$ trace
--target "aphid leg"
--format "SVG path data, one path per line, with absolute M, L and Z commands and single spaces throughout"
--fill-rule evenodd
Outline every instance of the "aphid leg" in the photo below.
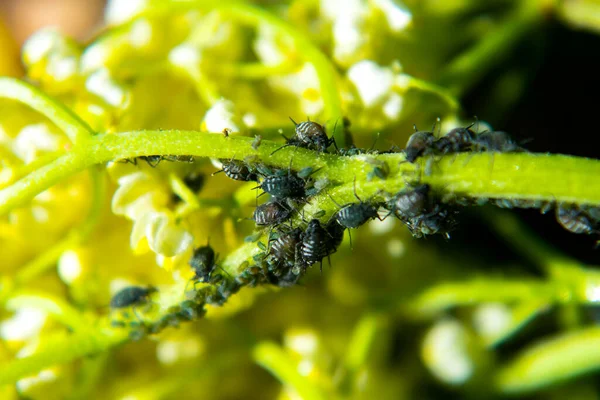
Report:
M 336 202 L 333 197 L 329 194 L 328 195 L 329 197 L 332 201 L 333 202 L 337 205 L 336 206 L 341 209 L 343 206 Z
M 346 230 L 348 231 L 350 246 L 350 248 L 353 252 L 353 245 L 351 233 L 351 229 Z
M 287 147 L 292 146 L 292 144 L 286 144 L 273 151 L 270 155 L 272 155 L 279 151 L 280 150 Z
M 159 165 L 163 158 L 164 157 L 160 156 L 159 157 L 155 159 L 153 158 L 152 160 L 147 158 L 145 159 L 148 165 L 153 168 L 157 167 Z

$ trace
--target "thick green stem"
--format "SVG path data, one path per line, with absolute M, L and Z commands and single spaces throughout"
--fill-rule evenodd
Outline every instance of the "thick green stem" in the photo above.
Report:
M 12 78 L 4 77 L 0 77 L 0 98 L 4 98 L 18 101 L 29 106 L 33 109 L 43 114 L 68 136 L 71 141 L 75 143 L 94 134 L 94 132 L 87 124 L 71 111 L 54 99 L 45 94 L 39 89 L 22 81 Z

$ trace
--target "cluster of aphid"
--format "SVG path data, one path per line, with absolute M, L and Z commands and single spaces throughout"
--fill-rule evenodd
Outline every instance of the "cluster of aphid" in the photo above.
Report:
M 600 207 L 584 207 L 531 200 L 507 199 L 493 199 L 475 202 L 465 198 L 444 199 L 438 196 L 428 184 L 414 184 L 397 193 L 379 196 L 380 200 L 361 201 L 354 187 L 355 203 L 339 204 L 330 198 L 339 208 L 326 222 L 321 222 L 324 211 L 307 221 L 297 210 L 324 186 L 310 177 L 315 172 L 311 167 L 294 172 L 291 162 L 289 169 L 273 169 L 248 159 L 242 160 L 221 160 L 221 172 L 233 180 L 258 182 L 256 188 L 271 196 L 269 201 L 257 206 L 252 218 L 258 228 L 267 229 L 267 243 L 258 242 L 259 251 L 253 258 L 253 264 L 246 262 L 239 267 L 240 273 L 233 277 L 220 267 L 214 249 L 208 244 L 195 249 L 188 263 L 193 271 L 193 298 L 184 301 L 150 326 L 139 321 L 135 335 L 157 332 L 167 326 L 176 326 L 182 321 L 194 319 L 204 314 L 206 304 L 221 305 L 242 287 L 268 283 L 283 286 L 293 286 L 308 268 L 318 262 L 322 268 L 322 260 L 334 253 L 342 242 L 345 230 L 356 228 L 375 218 L 382 220 L 392 215 L 404 223 L 415 238 L 439 233 L 449 238 L 449 232 L 455 227 L 459 206 L 490 204 L 505 208 L 539 208 L 543 214 L 554 208 L 559 223 L 567 230 L 581 234 L 600 234 Z M 433 131 L 416 131 L 409 139 L 405 149 L 393 148 L 387 152 L 404 153 L 406 162 L 414 163 L 421 156 L 436 156 L 468 152 L 520 152 L 525 151 L 505 132 L 487 131 L 478 134 L 471 130 L 471 126 L 453 129 L 441 137 L 436 136 Z M 299 147 L 325 153 L 332 144 L 337 154 L 345 156 L 377 152 L 353 147 L 339 150 L 333 138 L 328 138 L 323 126 L 310 120 L 299 123 L 293 121 L 296 133 L 281 148 L 289 146 Z M 123 308 L 133 306 L 135 316 L 135 307 L 147 303 L 156 289 L 152 287 L 129 287 L 116 294 L 111 301 L 111 308 Z M 141 158 L 154 167 L 162 160 L 193 162 L 193 156 L 146 156 Z M 385 162 L 373 159 L 374 170 L 369 176 L 385 179 L 389 170 Z M 202 186 L 204 176 L 188 176 L 184 181 L 194 190 Z M 252 143 L 253 148 L 260 146 L 260 139 Z M 380 210 L 385 211 L 384 217 L 380 216 Z M 196 289 L 198 283 L 203 283 L 200 289 Z

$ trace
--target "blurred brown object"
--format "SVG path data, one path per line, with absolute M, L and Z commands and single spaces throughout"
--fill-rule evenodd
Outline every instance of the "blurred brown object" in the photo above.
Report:
M 91 36 L 94 29 L 101 21 L 105 0 L 0 0 L 0 11 L 4 16 L 4 21 L 12 33 L 16 41 L 20 45 L 34 32 L 43 27 L 52 26 L 58 27 L 62 32 L 79 40 L 83 40 Z
M 10 32 L 5 25 L 1 15 L 0 16 L 0 76 L 22 76 L 22 68 L 19 59 L 19 49 Z

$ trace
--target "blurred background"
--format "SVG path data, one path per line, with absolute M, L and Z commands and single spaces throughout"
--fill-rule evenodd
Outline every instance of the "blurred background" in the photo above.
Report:
M 363 398 L 376 395 L 382 398 L 446 398 L 460 395 L 475 399 L 487 382 L 474 379 L 462 386 L 457 360 L 464 354 L 473 356 L 473 364 L 485 371 L 491 356 L 472 343 L 473 333 L 466 320 L 495 311 L 482 307 L 446 313 L 433 322 L 404 321 L 387 307 L 396 294 L 405 290 L 404 299 L 436 280 L 442 281 L 449 276 L 489 274 L 527 275 L 536 268 L 510 248 L 478 211 L 466 213 L 451 241 L 437 238 L 415 242 L 399 224 L 384 227 L 368 226 L 356 233 L 354 250 L 344 247 L 333 259 L 334 267 L 322 276 L 313 270 L 302 286 L 275 292 L 267 291 L 233 313 L 234 317 L 202 320 L 180 330 L 170 330 L 157 340 L 133 343 L 111 356 L 119 366 L 104 373 L 111 398 L 175 398 L 173 393 L 179 393 L 180 398 L 195 398 L 190 389 L 210 389 L 226 398 L 243 398 L 246 388 L 261 387 L 265 392 L 252 394 L 252 398 L 295 398 L 293 393 L 282 391 L 272 376 L 238 355 L 236 346 L 243 347 L 250 341 L 270 339 L 280 342 L 312 379 L 328 388 L 333 380 L 342 393 L 350 392 L 353 385 L 369 388 Z M 543 26 L 518 42 L 508 58 L 486 73 L 461 96 L 465 119 L 475 116 L 527 143 L 530 151 L 561 153 L 600 158 L 600 148 L 590 144 L 596 141 L 600 86 L 600 36 L 592 29 L 583 29 L 549 14 Z M 52 26 L 85 44 L 102 26 L 104 0 L 0 0 L 0 43 L 2 74 L 19 76 L 22 72 L 18 49 L 31 34 L 43 27 Z M 600 254 L 593 248 L 594 238 L 574 235 L 563 230 L 551 215 L 543 216 L 532 210 L 512 210 L 514 214 L 546 242 L 585 263 L 600 265 Z M 547 313 L 509 344 L 500 344 L 494 351 L 495 361 L 504 361 L 539 338 L 562 330 L 556 316 Z M 361 331 L 382 332 L 381 346 L 370 347 L 377 362 L 364 371 L 352 363 L 352 346 L 361 344 Z M 599 389 L 596 376 L 581 379 L 580 394 L 577 383 L 539 396 L 545 398 L 563 398 L 569 392 L 582 399 L 594 398 Z M 430 338 L 432 352 L 453 353 L 447 349 L 459 347 L 460 354 L 451 360 L 427 359 L 427 343 L 422 338 Z M 227 373 L 220 379 L 205 375 L 195 382 L 198 365 L 214 363 L 217 375 Z M 471 14 L 458 16 L 477 20 L 477 6 Z M 387 249 L 373 257 L 371 249 L 380 247 Z M 61 398 L 64 389 L 58 388 L 53 398 Z M 187 385 L 184 395 L 173 389 Z M 421 347 L 423 363 L 416 364 Z M 30 398 L 44 398 L 34 391 Z M 123 232 L 122 239 L 127 242 L 128 231 Z M 161 387 L 159 377 L 168 377 Z M 152 360 L 140 367 L 140 360 Z M 369 136 L 362 144 L 371 144 Z M 156 391 L 154 397 L 146 387 Z

